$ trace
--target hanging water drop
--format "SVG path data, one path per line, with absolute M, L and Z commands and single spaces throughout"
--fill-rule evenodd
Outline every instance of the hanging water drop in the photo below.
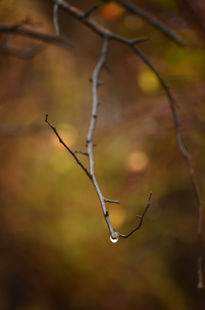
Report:
M 114 232 L 110 237 L 110 241 L 113 243 L 117 243 L 119 240 L 119 234 L 116 232 Z

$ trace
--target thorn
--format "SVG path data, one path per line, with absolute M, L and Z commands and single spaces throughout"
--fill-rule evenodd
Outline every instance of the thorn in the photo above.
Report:
M 97 81 L 97 86 L 101 86 L 105 84 L 104 83 L 103 81 Z M 91 76 L 89 79 L 89 80 L 92 84 L 93 82 L 93 80 Z
M 104 82 L 102 81 L 98 81 L 97 84 L 97 86 L 103 86 L 104 84 Z
M 90 18 L 89 17 L 93 12 L 99 8 L 100 4 L 97 4 L 95 5 L 89 9 L 88 8 L 87 12 L 84 13 L 83 18 L 84 19 Z
M 112 200 L 110 199 L 104 198 L 104 201 L 109 203 L 120 204 L 120 201 L 116 200 Z
M 81 151 L 79 150 L 75 150 L 76 155 L 77 154 L 81 154 L 87 156 L 88 156 L 88 152 Z

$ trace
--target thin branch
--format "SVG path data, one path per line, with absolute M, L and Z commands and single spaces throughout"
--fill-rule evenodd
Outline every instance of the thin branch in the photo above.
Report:
M 69 48 L 73 48 L 75 46 L 69 41 L 61 38 L 61 37 L 54 35 L 46 33 L 35 31 L 25 27 L 20 27 L 16 25 L 10 25 L 0 24 L 0 33 L 12 33 L 16 35 L 20 35 L 40 40 L 44 42 L 51 43 L 55 44 L 62 45 Z
M 113 200 L 105 198 L 104 197 L 104 201 L 108 203 L 115 204 L 120 204 L 120 201 L 118 200 Z
M 176 109 L 176 105 L 175 100 L 169 88 L 169 87 L 155 67 L 151 62 L 137 46 L 133 47 L 135 51 L 142 60 L 154 73 L 158 79 L 168 98 L 175 126 L 177 142 L 178 142 L 178 146 L 186 162 L 190 176 L 194 194 L 196 199 L 198 212 L 197 234 L 199 251 L 198 264 L 198 288 L 203 284 L 202 263 L 203 259 L 202 258 L 202 237 L 203 215 L 203 210 L 202 201 L 200 195 L 199 186 L 194 167 L 192 163 L 191 156 L 186 147 L 181 133 L 179 117 Z
M 24 48 L 26 49 L 10 47 L 10 46 L 4 44 L 0 44 L 0 53 L 7 55 L 14 56 L 18 58 L 27 59 L 33 58 L 35 56 L 41 51 L 42 51 L 42 46 L 38 46 L 31 48 Z
M 104 217 L 111 235 L 113 238 L 115 235 L 115 231 L 110 220 L 108 211 L 107 210 L 105 199 L 102 193 L 96 178 L 95 171 L 95 163 L 93 147 L 93 138 L 96 126 L 97 117 L 98 113 L 98 107 L 99 103 L 98 94 L 98 84 L 99 76 L 106 62 L 109 46 L 109 40 L 108 36 L 105 35 L 103 39 L 103 45 L 102 47 L 101 56 L 96 66 L 92 75 L 92 111 L 90 123 L 86 142 L 87 144 L 87 149 L 89 161 L 89 165 L 90 173 L 92 177 L 92 182 L 99 199 L 103 212 Z
M 83 155 L 88 156 L 88 153 L 83 151 L 77 150 L 75 150 L 76 155 L 77 154 L 79 154 Z
M 138 230 L 140 229 L 143 223 L 144 218 L 151 204 L 151 201 L 152 193 L 150 193 L 147 204 L 142 214 L 143 215 L 138 215 L 135 217 L 139 218 L 139 222 L 138 225 L 127 234 L 119 234 L 119 236 L 123 238 L 127 238 L 129 237 Z
M 84 13 L 84 17 L 85 19 L 89 18 L 92 13 L 99 8 L 99 6 L 101 5 L 97 4 L 93 6 Z
M 144 10 L 139 7 L 135 4 L 129 2 L 125 0 L 116 0 L 115 2 L 119 3 L 121 5 L 129 12 L 137 15 L 143 19 L 157 29 L 163 33 L 172 40 L 176 43 L 183 46 L 186 45 L 186 44 L 183 38 L 180 36 L 172 29 L 166 25 L 161 21 Z M 104 2 L 109 2 L 109 0 L 101 0 Z
M 58 13 L 59 7 L 58 3 L 54 3 L 53 10 L 53 22 L 56 34 L 59 36 L 60 34 L 60 30 L 58 17 Z
M 72 156 L 77 163 L 83 170 L 89 178 L 90 180 L 92 177 L 90 173 L 89 173 L 87 169 L 81 162 L 75 154 L 65 143 L 60 136 L 56 129 L 48 120 L 48 114 L 46 114 L 45 119 L 45 121 L 53 131 L 58 138 L 60 143 L 63 145 Z

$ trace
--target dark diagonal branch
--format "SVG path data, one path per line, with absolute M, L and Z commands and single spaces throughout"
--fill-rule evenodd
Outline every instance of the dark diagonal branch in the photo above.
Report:
M 182 37 L 181 37 L 172 29 L 166 25 L 161 21 L 144 10 L 139 7 L 135 4 L 129 2 L 125 0 L 116 0 L 115 2 L 119 3 L 122 6 L 129 12 L 133 14 L 135 14 L 143 19 L 157 29 L 163 33 L 172 40 L 176 43 L 183 46 L 184 45 L 186 44 Z M 104 2 L 108 2 L 111 0 L 101 0 Z
M 65 47 L 71 48 L 75 46 L 71 43 L 71 42 L 60 37 L 52 34 L 44 33 L 32 30 L 26 27 L 20 27 L 16 25 L 10 25 L 0 24 L 0 33 L 7 33 L 24 36 L 35 39 L 37 39 L 44 42 L 49 43 L 55 44 L 62 45 Z
M 48 120 L 48 114 L 46 114 L 45 121 L 50 127 L 58 138 L 60 143 L 62 144 L 71 155 L 77 163 L 83 170 L 89 178 L 90 179 L 91 179 L 91 175 L 88 171 L 87 169 L 81 162 L 75 154 L 65 143 L 60 136 L 56 129 Z

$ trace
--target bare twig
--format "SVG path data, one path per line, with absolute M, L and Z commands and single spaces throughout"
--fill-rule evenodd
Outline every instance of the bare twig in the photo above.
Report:
M 137 15 L 146 21 L 154 27 L 159 30 L 176 43 L 183 46 L 186 45 L 186 44 L 182 37 L 181 37 L 172 29 L 166 25 L 161 21 L 144 10 L 139 7 L 135 4 L 129 2 L 125 0 L 116 0 L 116 2 L 117 2 L 121 5 L 129 12 Z M 109 2 L 109 0 L 101 0 L 104 2 Z
M 90 173 L 89 173 L 87 169 L 81 162 L 75 154 L 64 142 L 60 136 L 56 129 L 48 120 L 48 114 L 46 114 L 45 119 L 45 121 L 50 127 L 58 138 L 60 143 L 66 148 L 69 153 L 70 153 L 77 163 L 83 170 L 89 178 L 90 180 L 92 177 Z
M 137 231 L 138 230 L 140 229 L 143 223 L 144 217 L 146 214 L 151 204 L 151 201 L 152 193 L 150 193 L 146 207 L 143 212 L 142 215 L 138 215 L 135 217 L 139 218 L 139 222 L 138 225 L 127 234 L 119 234 L 120 237 L 127 238 Z
M 115 237 L 115 231 L 111 223 L 107 209 L 105 199 L 102 193 L 96 178 L 95 173 L 95 162 L 93 148 L 93 138 L 96 126 L 97 117 L 98 113 L 98 105 L 99 101 L 98 96 L 98 84 L 99 76 L 106 62 L 107 55 L 109 46 L 109 38 L 105 35 L 103 39 L 103 44 L 101 54 L 101 56 L 94 70 L 92 77 L 92 113 L 88 132 L 87 139 L 87 149 L 89 161 L 90 173 L 92 177 L 92 181 L 95 189 L 97 193 L 103 212 L 104 217 L 109 229 L 111 237 Z
M 119 237 L 126 238 L 128 237 L 141 227 L 143 220 L 143 218 L 148 208 L 147 206 L 141 218 L 140 216 L 140 222 L 138 226 L 126 235 L 122 234 L 118 232 L 114 229 L 110 220 L 109 215 L 106 204 L 106 202 L 113 203 L 119 203 L 119 201 L 109 200 L 111 199 L 106 199 L 102 193 L 101 189 L 96 178 L 95 171 L 95 163 L 93 147 L 93 139 L 95 131 L 98 113 L 99 98 L 98 97 L 98 86 L 99 76 L 102 70 L 106 63 L 109 46 L 109 38 L 106 34 L 103 39 L 103 44 L 100 58 L 94 70 L 92 77 L 92 112 L 91 117 L 90 124 L 87 137 L 87 149 L 89 160 L 90 173 L 92 177 L 92 181 L 100 202 L 103 212 L 104 217 L 109 229 L 111 237 L 111 240 L 115 240 L 119 238 Z M 149 206 L 150 204 L 151 194 L 149 200 Z
M 103 194 L 96 178 L 95 171 L 94 145 L 93 139 L 95 131 L 98 112 L 99 100 L 98 95 L 99 77 L 102 70 L 106 63 L 109 46 L 109 38 L 106 34 L 103 39 L 103 44 L 100 58 L 93 72 L 92 77 L 92 110 L 90 123 L 86 142 L 87 148 L 86 156 L 88 154 L 89 166 L 89 172 L 76 156 L 74 152 L 66 145 L 58 133 L 55 127 L 49 123 L 48 119 L 48 115 L 46 115 L 46 122 L 51 128 L 54 132 L 58 138 L 60 143 L 64 144 L 63 145 L 74 158 L 75 160 L 89 177 L 94 187 L 99 199 L 102 208 L 103 214 L 109 230 L 111 239 L 114 243 L 120 238 L 118 237 L 127 238 L 142 226 L 143 219 L 146 212 L 150 204 L 151 194 L 150 196 L 148 205 L 142 215 L 137 217 L 140 218 L 140 222 L 135 229 L 132 230 L 129 234 L 125 235 L 120 233 L 115 230 L 111 222 L 107 208 L 106 203 L 117 203 L 115 204 L 121 203 L 116 200 L 112 200 L 105 198 Z

